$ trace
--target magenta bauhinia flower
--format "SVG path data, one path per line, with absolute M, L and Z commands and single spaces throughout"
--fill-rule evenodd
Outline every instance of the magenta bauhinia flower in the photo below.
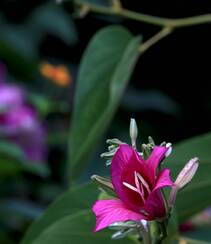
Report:
M 95 231 L 98 231 L 110 225 L 115 222 L 130 221 L 151 220 L 161 219 L 166 217 L 167 211 L 161 191 L 161 189 L 168 186 L 170 187 L 174 185 L 170 177 L 170 169 L 163 169 L 158 172 L 158 166 L 165 157 L 166 154 L 169 149 L 165 146 L 155 146 L 151 154 L 146 161 L 144 160 L 135 149 L 126 144 L 121 144 L 112 159 L 110 171 L 112 184 L 117 197 L 116 199 L 102 200 L 96 201 L 93 207 L 93 211 L 96 216 L 96 224 Z

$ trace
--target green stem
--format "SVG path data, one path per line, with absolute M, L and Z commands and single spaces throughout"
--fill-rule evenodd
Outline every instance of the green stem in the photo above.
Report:
M 178 28 L 196 25 L 202 24 L 211 23 L 211 14 L 207 14 L 190 17 L 176 19 L 170 18 L 166 18 L 155 16 L 153 16 L 141 13 L 134 12 L 130 10 L 122 8 L 118 8 L 102 6 L 95 4 L 88 3 L 81 0 L 75 0 L 75 4 L 76 4 L 81 7 L 85 5 L 88 7 L 90 11 L 102 14 L 112 15 L 116 15 L 122 17 L 154 25 L 163 27 Z
M 143 239 L 143 243 L 146 244 L 150 244 L 151 243 L 149 230 L 148 226 L 146 231 L 144 227 L 141 223 L 139 227 L 140 237 L 144 238 Z
M 161 31 L 157 33 L 145 42 L 141 44 L 141 45 L 139 49 L 140 52 L 143 53 L 146 51 L 152 46 L 165 37 L 172 33 L 173 29 L 169 27 L 164 27 Z
M 166 221 L 165 220 L 161 222 L 158 222 L 161 232 L 161 236 L 160 237 L 157 241 L 157 243 L 162 243 L 162 242 L 167 236 L 167 230 Z

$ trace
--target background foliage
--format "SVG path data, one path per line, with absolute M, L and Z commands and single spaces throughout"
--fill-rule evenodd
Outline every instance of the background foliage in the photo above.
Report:
M 23 87 L 26 91 L 28 104 L 36 109 L 46 131 L 47 152 L 43 163 L 34 163 L 28 160 L 18 145 L 0 136 L 0 243 L 5 244 L 21 243 L 26 244 L 111 243 L 110 236 L 112 232 L 108 230 L 93 235 L 94 218 L 90 210 L 99 193 L 96 187 L 91 183 L 87 183 L 92 174 L 108 175 L 108 170 L 99 156 L 105 149 L 105 138 L 116 137 L 128 142 L 128 127 L 130 118 L 135 117 L 139 125 L 140 145 L 150 134 L 158 144 L 165 140 L 172 142 L 175 150 L 165 164 L 172 169 L 173 178 L 189 158 L 197 155 L 200 159 L 199 170 L 193 182 L 178 196 L 174 222 L 170 227 L 171 236 L 167 243 L 170 243 L 181 234 L 187 243 L 211 243 L 211 238 L 209 234 L 210 222 L 204 223 L 197 220 L 190 232 L 180 233 L 177 225 L 183 223 L 197 213 L 211 205 L 210 185 L 211 151 L 210 119 L 211 105 L 209 83 L 210 76 L 209 67 L 210 43 L 209 24 L 180 29 L 158 43 L 141 56 L 138 50 L 139 46 L 158 31 L 158 27 L 122 18 L 91 13 L 83 18 L 79 18 L 79 13 L 71 0 L 58 5 L 53 1 L 4 1 L 0 1 L 0 60 L 7 68 L 7 82 Z M 211 12 L 210 1 L 194 1 L 178 2 L 130 1 L 124 0 L 123 6 L 132 10 L 165 17 L 176 18 Z M 48 78 L 42 69 L 44 63 L 55 66 L 62 65 L 70 72 L 68 84 L 62 85 L 56 77 L 60 77 L 54 72 L 52 77 Z M 96 0 L 89 2 L 109 6 L 110 2 Z M 116 243 L 134 243 L 133 239 L 122 239 Z

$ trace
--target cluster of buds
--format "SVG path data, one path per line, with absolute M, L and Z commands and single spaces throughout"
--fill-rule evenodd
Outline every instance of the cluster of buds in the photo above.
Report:
M 108 151 L 104 153 L 103 153 L 99 156 L 102 156 L 100 157 L 106 160 L 106 164 L 108 167 L 111 163 L 111 161 L 117 150 L 122 143 L 123 145 L 123 142 L 118 139 L 114 138 L 115 139 L 109 139 L 105 142 L 108 144 L 109 144 L 108 149 Z
M 135 120 L 131 119 L 129 131 L 131 140 L 131 146 L 117 139 L 110 139 L 106 141 L 109 144 L 108 151 L 100 156 L 106 159 L 106 164 L 110 166 L 111 180 L 106 178 L 95 175 L 91 177 L 100 187 L 104 191 L 109 195 L 108 199 L 101 199 L 96 201 L 92 209 L 96 217 L 96 223 L 95 232 L 107 227 L 118 231 L 111 237 L 115 239 L 121 238 L 129 234 L 137 235 L 139 239 L 141 238 L 144 243 L 151 243 L 151 238 L 149 228 L 149 222 L 153 221 L 161 226 L 158 238 L 160 242 L 166 235 L 166 226 L 171 215 L 172 209 L 175 203 L 177 193 L 182 189 L 191 181 L 197 170 L 198 166 L 198 158 L 191 159 L 180 172 L 175 182 L 172 181 L 170 175 L 170 169 L 163 167 L 163 160 L 171 154 L 172 150 L 172 144 L 164 142 L 158 146 L 154 143 L 154 141 L 150 136 L 147 144 L 142 144 L 140 153 L 137 149 L 136 141 L 138 136 L 138 129 Z M 163 188 L 170 187 L 171 189 L 169 196 L 165 196 Z

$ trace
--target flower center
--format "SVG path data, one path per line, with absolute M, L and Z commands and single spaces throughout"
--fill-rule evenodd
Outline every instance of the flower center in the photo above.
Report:
M 124 183 L 122 184 L 131 190 L 137 193 L 141 196 L 143 202 L 145 202 L 146 196 L 146 192 L 148 196 L 149 193 L 150 195 L 150 189 L 148 184 L 143 177 L 139 173 L 135 171 L 134 174 L 134 178 L 135 186 L 132 185 L 126 182 L 122 182 Z

